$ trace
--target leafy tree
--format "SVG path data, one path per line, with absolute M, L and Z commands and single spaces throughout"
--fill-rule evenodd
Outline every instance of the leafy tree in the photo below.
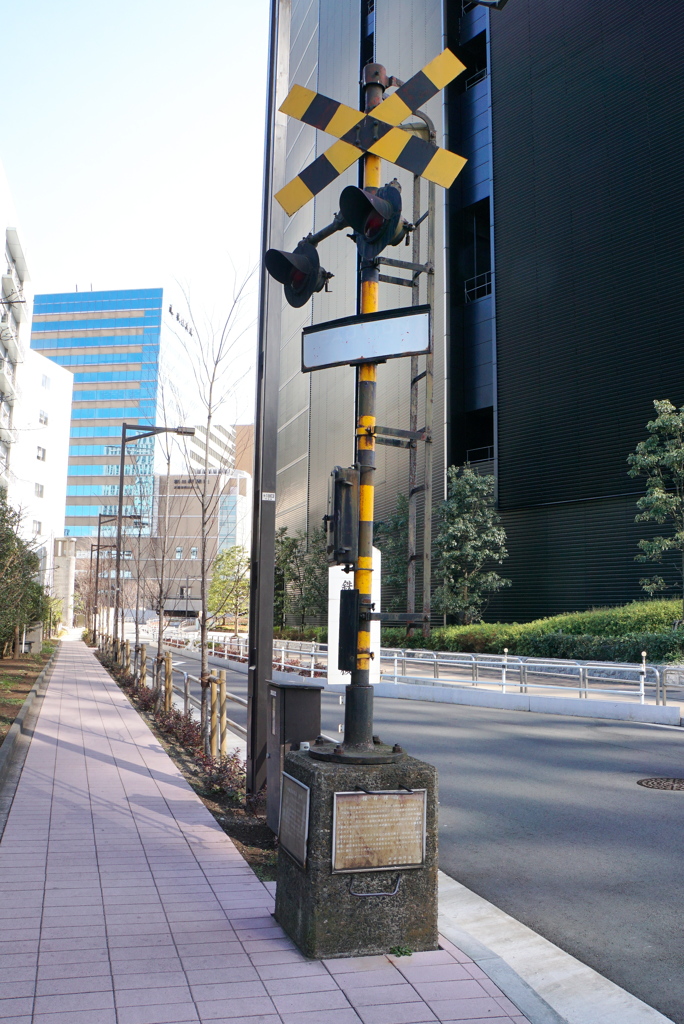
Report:
M 635 518 L 635 522 L 669 523 L 674 531 L 668 534 L 638 541 L 641 554 L 636 556 L 636 561 L 660 563 L 667 552 L 680 552 L 680 569 L 684 580 L 684 405 L 679 410 L 668 400 L 657 400 L 653 403 L 657 416 L 645 425 L 650 437 L 637 444 L 636 451 L 628 456 L 629 475 L 633 477 L 642 476 L 646 477 L 646 492 L 636 503 L 640 511 Z M 652 596 L 668 587 L 665 581 L 660 575 L 640 579 L 641 587 Z
M 323 618 L 327 617 L 329 569 L 326 548 L 327 544 L 326 529 L 322 526 L 313 532 L 305 558 L 305 569 L 302 601 L 306 614 L 315 618 Z M 305 544 L 306 538 L 301 536 L 301 543 Z
M 43 586 L 35 579 L 40 569 L 40 560 L 29 544 L 19 536 L 21 514 L 7 503 L 5 496 L 0 493 L 0 646 L 4 654 L 13 642 L 15 656 L 19 655 L 21 630 L 44 619 L 48 608 L 48 600 Z
M 286 612 L 299 618 L 299 625 L 303 627 L 307 618 L 320 618 L 325 616 L 327 609 L 328 581 L 328 566 L 326 552 L 326 531 L 322 527 L 314 532 L 307 550 L 307 534 L 298 530 L 294 546 L 291 551 L 288 569 L 288 586 L 286 604 Z
M 274 624 L 282 628 L 287 614 L 296 616 L 303 627 L 307 618 L 320 618 L 325 616 L 327 608 L 328 586 L 328 570 L 325 529 L 321 527 L 314 532 L 308 545 L 306 533 L 299 530 L 295 538 L 287 535 L 287 527 L 282 527 L 276 532 Z
M 505 533 L 494 505 L 494 482 L 491 476 L 480 476 L 467 465 L 461 468 L 451 466 L 448 470 L 448 496 L 439 509 L 440 528 L 435 539 L 437 577 L 442 579 L 442 584 L 435 592 L 435 607 L 445 613 L 456 616 L 464 624 L 480 621 L 490 595 L 512 583 L 487 567 L 493 563 L 501 564 L 507 556 Z
M 274 627 L 281 630 L 284 626 L 287 607 L 287 588 L 291 573 L 291 566 L 296 554 L 295 550 L 299 546 L 296 538 L 288 536 L 288 528 L 284 526 L 276 530 L 275 541 L 274 603 Z
M 383 587 L 388 589 L 391 595 L 387 601 L 383 600 L 383 605 L 390 610 L 405 610 L 408 578 L 408 528 L 409 518 L 408 499 L 404 494 L 398 494 L 395 511 L 385 520 L 376 522 L 374 526 L 374 543 L 382 551 L 382 579 Z
M 230 614 L 234 620 L 234 632 L 238 633 L 238 623 L 240 616 L 246 615 L 249 609 L 250 571 L 249 553 L 242 547 L 235 546 L 226 549 L 220 553 L 214 561 L 211 581 L 208 592 L 208 609 L 213 619 L 221 615 Z

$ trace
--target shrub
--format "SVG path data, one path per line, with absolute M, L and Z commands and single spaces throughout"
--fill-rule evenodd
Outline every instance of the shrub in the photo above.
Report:
M 199 723 L 194 720 L 190 712 L 186 714 L 175 708 L 168 711 L 160 710 L 155 717 L 156 722 L 162 732 L 172 736 L 183 746 L 191 750 L 199 750 L 202 745 L 202 737 Z M 154 695 L 150 689 L 148 692 Z
M 157 694 L 151 687 L 143 686 L 136 690 L 135 695 L 136 703 L 141 710 L 148 712 L 154 710 L 157 702 Z
M 295 627 L 285 627 L 274 630 L 274 638 L 284 640 L 314 642 L 323 644 L 327 642 L 327 627 L 306 626 L 301 628 Z
M 214 757 L 202 752 L 195 755 L 195 762 L 200 770 L 205 788 L 209 793 L 218 793 L 233 799 L 237 803 L 242 803 L 245 797 L 246 783 L 246 763 L 240 758 L 237 748 L 233 753 L 223 756 Z
M 436 627 L 426 639 L 419 633 L 409 638 L 403 629 L 383 629 L 383 646 L 410 649 L 423 649 L 477 653 L 502 653 L 506 647 L 512 655 L 600 660 L 641 661 L 641 650 L 646 650 L 649 661 L 675 661 L 680 659 L 684 650 L 684 630 L 672 630 L 673 622 L 679 617 L 680 603 L 676 600 L 636 601 L 624 606 L 601 608 L 583 612 L 567 613 L 526 623 L 481 623 L 465 626 Z

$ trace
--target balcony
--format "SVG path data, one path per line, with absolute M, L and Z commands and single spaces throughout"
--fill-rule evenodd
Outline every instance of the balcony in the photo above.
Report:
M 465 303 L 469 303 L 485 297 L 491 294 L 492 290 L 492 272 L 488 271 L 469 279 L 464 282 L 464 293 Z
M 4 395 L 4 400 L 11 401 L 16 395 L 14 371 L 14 367 L 8 359 L 0 359 L 0 394 Z
M 19 334 L 17 320 L 12 312 L 4 307 L 0 307 L 3 311 L 0 317 L 0 339 L 13 362 L 20 361 L 23 357 L 23 349 L 19 340 Z
M 10 425 L 9 417 L 5 418 L 0 418 L 0 442 L 4 442 L 4 444 L 12 444 L 16 442 L 17 438 L 17 429 L 11 426 Z

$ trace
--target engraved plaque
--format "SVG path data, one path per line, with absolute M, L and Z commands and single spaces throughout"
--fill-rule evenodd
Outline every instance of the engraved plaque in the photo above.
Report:
M 308 787 L 287 773 L 282 773 L 282 781 L 279 838 L 280 845 L 297 863 L 304 867 L 306 862 L 309 816 L 310 791 Z
M 416 867 L 423 865 L 425 852 L 426 789 L 409 792 L 404 790 L 367 793 L 357 791 L 334 793 L 334 804 L 332 868 L 334 872 L 354 872 Z

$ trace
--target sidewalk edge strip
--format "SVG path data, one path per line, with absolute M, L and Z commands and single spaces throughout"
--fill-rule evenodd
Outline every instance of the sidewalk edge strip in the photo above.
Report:
M 61 647 L 61 641 L 58 641 L 55 651 L 36 679 L 12 725 L 0 747 L 0 798 L 6 800 L 9 794 L 2 791 L 6 788 L 13 789 L 11 795 L 13 799 L 18 779 L 14 781 L 13 787 L 10 778 L 12 770 L 17 767 L 17 755 L 20 751 L 23 742 L 25 756 L 40 708 L 35 706 L 37 700 L 39 705 L 47 688 L 54 664 Z M 0 810 L 0 840 L 10 810 L 8 806 L 6 811 Z

